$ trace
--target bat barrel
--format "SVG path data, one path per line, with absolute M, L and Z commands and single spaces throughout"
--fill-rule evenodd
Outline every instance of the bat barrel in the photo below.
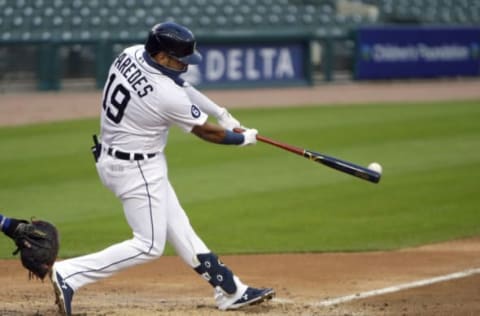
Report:
M 310 160 L 312 160 L 325 165 L 329 167 L 348 174 L 373 183 L 378 183 L 381 178 L 381 174 L 377 172 L 350 162 L 345 161 L 337 158 L 325 155 L 315 152 L 309 150 L 305 150 L 304 157 Z

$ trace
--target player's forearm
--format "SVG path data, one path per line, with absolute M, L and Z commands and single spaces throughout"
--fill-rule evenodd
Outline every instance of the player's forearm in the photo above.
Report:
M 0 215 L 0 231 L 4 232 L 7 236 L 12 237 L 17 227 L 20 223 L 25 222 L 25 221 L 7 217 L 1 214 Z
M 193 128 L 191 132 L 197 136 L 207 141 L 214 143 L 226 145 L 236 145 L 241 146 L 254 145 L 257 141 L 256 137 L 258 132 L 256 129 L 243 129 L 241 133 L 239 131 L 238 133 L 207 122 L 200 126 L 198 125 Z
M 200 126 L 196 126 L 192 129 L 192 133 L 204 140 L 210 142 L 218 144 L 233 145 L 241 145 L 245 139 L 243 134 L 235 133 L 231 131 L 224 129 L 218 125 L 212 124 L 208 122 Z
M 215 117 L 219 125 L 225 129 L 230 130 L 241 127 L 241 123 L 237 119 L 232 116 L 226 108 L 221 107 L 207 97 L 195 88 L 187 83 L 185 83 L 184 87 L 187 94 L 192 102 L 199 107 L 202 111 L 210 116 Z

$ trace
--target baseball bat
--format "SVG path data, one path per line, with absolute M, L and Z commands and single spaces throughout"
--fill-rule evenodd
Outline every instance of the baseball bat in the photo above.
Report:
M 346 161 L 330 156 L 324 154 L 301 148 L 265 137 L 257 134 L 257 140 L 285 150 L 304 157 L 308 159 L 319 163 L 331 168 L 373 183 L 379 183 L 381 176 L 381 174 L 377 172 L 350 162 Z M 239 128 L 238 132 L 242 132 Z

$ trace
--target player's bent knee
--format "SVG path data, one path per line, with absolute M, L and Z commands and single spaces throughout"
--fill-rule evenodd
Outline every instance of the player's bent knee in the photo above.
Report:
M 194 268 L 196 272 L 201 275 L 214 287 L 218 286 L 223 289 L 226 293 L 230 294 L 234 294 L 237 289 L 232 271 L 226 267 L 214 253 L 209 253 L 205 254 L 198 254 L 197 257 L 200 263 L 198 267 Z
M 136 247 L 143 253 L 154 258 L 161 256 L 163 254 L 165 247 L 165 243 L 155 242 L 150 239 L 134 238 L 135 246 Z

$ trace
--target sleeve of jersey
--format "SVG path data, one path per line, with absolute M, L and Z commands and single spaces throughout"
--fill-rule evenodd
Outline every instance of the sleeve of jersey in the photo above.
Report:
M 208 120 L 208 115 L 201 111 L 199 107 L 191 102 L 186 96 L 185 98 L 180 99 L 175 102 L 171 102 L 169 106 L 166 107 L 164 114 L 168 119 L 172 123 L 178 126 L 186 132 L 190 132 L 194 126 L 198 125 L 202 125 Z
M 191 100 L 203 111 L 209 115 L 218 118 L 224 111 L 224 109 L 218 105 L 194 87 L 185 81 L 184 86 L 185 91 Z

